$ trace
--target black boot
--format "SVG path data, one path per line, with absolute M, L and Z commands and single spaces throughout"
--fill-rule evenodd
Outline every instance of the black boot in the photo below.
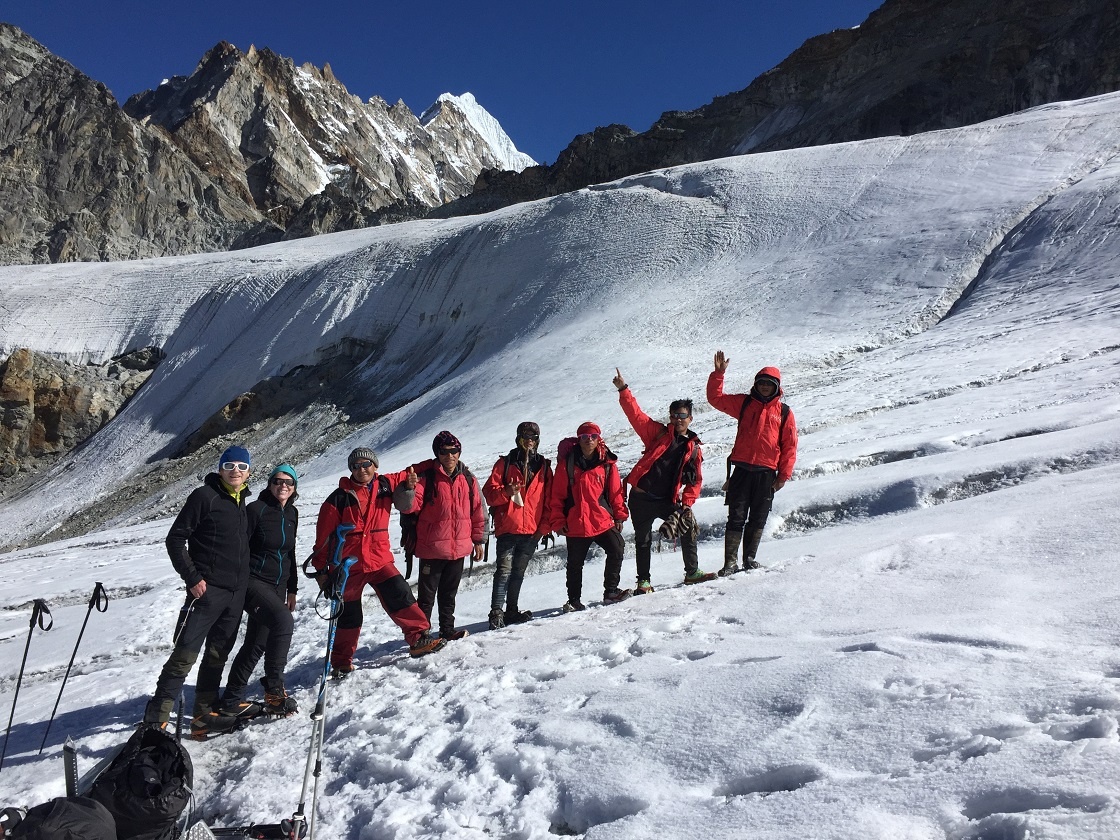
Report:
M 743 565 L 745 570 L 751 570 L 760 568 L 760 564 L 755 559 L 762 536 L 763 532 L 761 528 L 755 528 L 746 530 L 745 542 L 743 547 L 744 559 Z
M 725 556 L 723 568 L 718 571 L 718 576 L 728 576 L 743 571 L 738 564 L 738 554 L 743 535 L 739 529 L 725 531 Z

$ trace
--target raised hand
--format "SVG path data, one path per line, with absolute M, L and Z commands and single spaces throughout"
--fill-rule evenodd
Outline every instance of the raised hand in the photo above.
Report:
M 718 372 L 725 372 L 728 367 L 730 362 L 730 358 L 726 356 L 722 350 L 717 350 L 714 356 L 714 369 Z
M 626 382 L 618 368 L 616 366 L 616 376 L 612 380 L 612 382 L 616 388 L 621 391 L 626 387 Z

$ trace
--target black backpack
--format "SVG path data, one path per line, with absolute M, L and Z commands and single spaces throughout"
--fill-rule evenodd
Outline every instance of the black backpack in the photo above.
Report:
M 155 725 L 145 724 L 139 727 L 108 767 L 98 775 L 89 792 L 90 797 L 105 806 L 116 821 L 117 840 L 166 840 L 175 836 L 177 820 L 193 796 L 193 765 L 187 752 L 172 735 Z
M 3 836 L 12 840 L 117 840 L 117 828 L 112 815 L 100 802 L 85 796 L 60 797 L 31 808 L 9 833 Z

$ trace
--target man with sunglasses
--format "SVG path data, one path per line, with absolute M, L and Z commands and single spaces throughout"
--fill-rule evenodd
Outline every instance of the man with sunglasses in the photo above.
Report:
M 394 502 L 400 512 L 418 514 L 416 526 L 416 555 L 420 562 L 417 599 L 420 607 L 429 619 L 438 600 L 438 623 L 441 641 L 462 639 L 467 631 L 455 629 L 455 607 L 465 559 L 469 555 L 474 561 L 483 559 L 487 523 L 477 479 L 460 459 L 462 449 L 460 440 L 448 431 L 441 431 L 433 440 L 432 449 L 439 463 L 431 466 L 422 465 L 420 474 L 411 466 L 407 480 L 397 489 Z
M 729 507 L 725 541 L 725 561 L 719 575 L 724 576 L 761 567 L 755 558 L 774 496 L 791 477 L 796 458 L 798 437 L 796 423 L 792 412 L 783 402 L 779 368 L 765 367 L 758 371 L 749 394 L 725 394 L 723 390 L 725 374 L 731 360 L 720 350 L 714 354 L 714 369 L 707 382 L 707 398 L 712 407 L 738 419 L 735 442 L 728 460 L 729 476 L 724 503 Z M 743 566 L 738 565 L 740 544 L 743 552 Z
M 363 623 L 362 595 L 367 584 L 373 588 L 383 609 L 404 634 L 412 657 L 420 657 L 440 649 L 444 643 L 430 634 L 430 623 L 413 596 L 410 586 L 395 566 L 388 535 L 388 526 L 394 491 L 407 481 L 408 471 L 378 475 L 378 454 L 369 447 L 358 447 L 351 452 L 347 461 L 350 475 L 339 478 L 339 485 L 321 506 L 316 526 L 316 541 L 311 564 L 321 573 L 330 571 L 330 566 L 346 558 L 355 558 L 357 562 L 351 567 L 343 593 L 343 610 L 337 621 L 337 628 L 331 656 L 332 677 L 342 680 L 354 670 L 353 661 Z M 319 574 L 321 585 L 327 580 L 327 575 Z
M 636 595 L 653 592 L 650 573 L 653 523 L 655 519 L 668 520 L 678 510 L 687 511 L 685 527 L 679 532 L 684 568 L 684 584 L 693 584 L 713 580 L 717 574 L 699 571 L 695 521 L 690 510 L 699 497 L 702 485 L 702 454 L 700 438 L 689 428 L 692 421 L 692 400 L 679 398 L 670 404 L 668 424 L 655 421 L 643 412 L 617 367 L 612 381 L 619 393 L 620 404 L 629 422 L 645 446 L 645 452 L 625 479 L 630 486 L 629 507 L 634 528 L 637 575 Z
M 552 480 L 551 462 L 538 453 L 540 430 L 535 422 L 526 421 L 519 424 L 516 431 L 515 448 L 497 460 L 483 491 L 494 520 L 497 557 L 493 582 L 489 630 L 530 620 L 533 613 L 518 608 L 519 594 L 527 567 L 541 538 L 549 532 L 547 504 Z
M 218 459 L 218 472 L 207 474 L 203 486 L 191 493 L 167 534 L 166 545 L 172 564 L 183 580 L 188 592 L 175 629 L 174 648 L 158 679 L 156 689 L 145 710 L 144 722 L 166 724 L 181 688 L 205 642 L 206 650 L 198 672 L 191 729 L 194 737 L 204 737 L 208 732 L 236 728 L 239 716 L 254 716 L 262 711 L 260 704 L 244 703 L 219 714 L 215 706 L 226 660 L 237 638 L 248 579 L 250 554 L 246 507 L 251 454 L 241 446 L 229 446 Z

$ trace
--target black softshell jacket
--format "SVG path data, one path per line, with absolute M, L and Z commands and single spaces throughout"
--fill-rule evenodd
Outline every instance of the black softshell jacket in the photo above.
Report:
M 288 593 L 296 593 L 298 585 L 298 570 L 295 552 L 296 535 L 298 524 L 298 511 L 291 500 L 283 507 L 267 487 L 247 508 L 250 552 L 250 574 L 275 586 L 286 580 Z
M 205 579 L 207 585 L 233 591 L 245 588 L 248 582 L 250 556 L 245 498 L 249 491 L 244 487 L 236 500 L 226 492 L 217 473 L 212 473 L 206 476 L 204 485 L 191 493 L 168 533 L 166 546 L 173 565 L 189 589 Z

